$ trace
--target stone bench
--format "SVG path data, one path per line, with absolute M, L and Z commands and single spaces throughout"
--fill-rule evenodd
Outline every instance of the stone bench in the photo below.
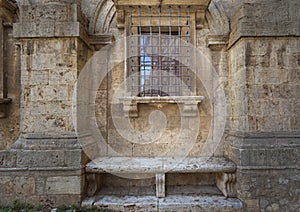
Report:
M 157 197 L 165 197 L 165 173 L 216 173 L 216 185 L 226 197 L 235 197 L 234 185 L 236 180 L 235 174 L 236 166 L 233 162 L 223 157 L 199 158 L 192 158 L 190 157 L 182 159 L 178 158 L 143 157 L 101 157 L 92 161 L 86 165 L 86 169 L 88 185 L 88 195 L 90 196 L 95 194 L 98 189 L 98 184 L 96 174 L 99 173 L 108 173 L 120 175 L 129 174 L 153 174 L 156 178 L 156 193 Z

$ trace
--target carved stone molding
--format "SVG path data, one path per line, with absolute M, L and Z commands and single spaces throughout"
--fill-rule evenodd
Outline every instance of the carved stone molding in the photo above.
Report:
M 123 10 L 117 10 L 117 27 L 120 29 L 124 29 L 125 25 L 125 11 Z
M 172 6 L 182 6 L 186 5 L 191 6 L 200 6 L 205 7 L 207 8 L 211 1 L 212 0 L 162 0 L 130 0 L 132 1 L 124 0 L 113 0 L 116 6 L 116 7 L 123 8 L 131 6 L 165 6 L 163 5 Z
M 197 116 L 198 104 L 205 98 L 202 96 L 174 96 L 170 97 L 169 96 L 165 97 L 126 97 L 120 98 L 120 100 L 123 104 L 123 108 L 125 116 L 126 117 L 138 117 L 138 104 L 149 104 L 154 105 L 160 108 L 168 104 L 178 104 L 183 106 L 183 112 L 182 116 L 187 117 L 193 117 Z
M 124 0 L 113 0 L 116 8 L 117 10 L 117 27 L 123 29 L 125 25 L 125 21 L 126 11 L 129 12 L 130 8 L 139 7 L 143 7 L 145 8 L 150 7 L 154 7 L 167 8 L 176 6 L 181 7 L 182 10 L 187 10 L 188 7 L 191 13 L 192 12 L 196 13 L 196 25 L 197 29 L 199 29 L 203 28 L 205 20 L 205 14 L 209 5 L 211 1 L 212 0 L 189 0 L 187 1 L 179 0 L 134 0 L 130 1 Z
M 98 34 L 100 35 L 95 35 L 89 36 L 90 44 L 93 46 L 96 51 L 100 50 L 103 46 L 112 44 L 112 43 L 114 40 L 114 36 L 111 34 Z
M 204 27 L 205 19 L 206 10 L 204 9 L 199 9 L 201 10 L 197 10 L 196 13 L 196 29 L 202 29 Z

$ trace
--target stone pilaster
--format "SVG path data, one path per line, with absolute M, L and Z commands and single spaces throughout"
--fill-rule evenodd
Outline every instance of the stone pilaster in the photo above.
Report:
M 54 139 L 58 146 L 74 147 L 74 139 L 76 139 L 73 114 L 72 109 L 74 90 L 78 74 L 85 62 L 88 53 L 84 28 L 86 24 L 80 10 L 80 2 L 75 0 L 61 1 L 54 0 L 45 2 L 41 1 L 32 5 L 20 4 L 20 22 L 14 25 L 14 37 L 20 41 L 22 46 L 21 57 L 21 85 L 22 89 L 21 106 L 21 137 L 14 147 L 22 146 L 22 148 L 48 148 L 48 139 Z
M 290 21 L 297 19 L 295 11 L 299 9 L 299 2 L 293 1 L 272 1 L 256 1 L 245 3 L 237 12 L 232 21 L 232 30 L 230 38 L 229 61 L 229 79 L 231 110 L 231 131 L 225 142 L 225 154 L 237 164 L 237 193 L 239 198 L 244 201 L 247 210 L 252 211 L 267 210 L 282 211 L 295 210 L 299 209 L 299 195 L 296 188 L 299 184 L 299 155 L 300 147 L 299 102 L 300 98 L 299 91 L 299 65 L 300 45 L 298 21 Z M 273 13 L 275 7 L 281 13 Z
M 88 58 L 89 49 L 86 37 L 86 22 L 81 13 L 81 1 L 73 0 L 50 0 L 46 1 L 31 1 L 32 5 L 26 1 L 19 1 L 19 22 L 13 25 L 14 36 L 21 46 L 21 125 L 20 136 L 9 153 L 10 166 L 0 167 L 5 176 L 16 184 L 21 186 L 25 179 L 28 189 L 21 192 L 14 188 L 0 193 L 4 202 L 10 201 L 12 197 L 17 199 L 35 204 L 49 204 L 53 206 L 62 205 L 66 203 L 79 205 L 83 197 L 83 192 L 85 185 L 83 166 L 86 162 L 78 140 L 75 129 L 76 120 L 72 108 L 76 101 L 72 100 L 75 93 L 75 84 L 80 71 Z M 31 198 L 26 199 L 27 195 Z

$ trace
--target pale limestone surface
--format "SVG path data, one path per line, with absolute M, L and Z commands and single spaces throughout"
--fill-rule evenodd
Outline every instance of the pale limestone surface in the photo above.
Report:
M 99 208 L 120 211 L 126 211 L 130 210 L 137 211 L 195 211 L 212 211 L 220 209 L 218 208 L 223 208 L 223 210 L 234 211 L 242 211 L 242 204 L 239 200 L 235 199 L 225 199 L 224 197 L 216 196 L 204 196 L 200 197 L 194 196 L 188 196 L 184 197 L 179 195 L 175 195 L 164 198 L 159 198 L 159 199 L 149 196 L 142 197 L 138 197 L 126 196 L 122 198 L 115 196 L 98 196 L 85 200 L 82 204 L 86 207 L 90 207 L 95 206 Z
M 199 172 L 203 173 L 220 172 L 235 172 L 235 164 L 226 159 L 222 157 L 218 158 L 217 157 L 209 158 L 169 158 L 155 157 L 151 158 L 147 157 L 109 157 L 105 158 L 98 158 L 87 164 L 87 172 L 97 172 L 120 173 L 167 173 L 192 173 Z
M 188 116 L 182 118 L 180 105 L 146 101 L 128 105 L 121 101 L 114 101 L 114 94 L 126 76 L 125 45 L 115 46 L 113 52 L 104 51 L 103 47 L 127 33 L 126 6 L 116 8 L 115 4 L 121 1 L 103 0 L 62 0 L 32 1 L 20 0 L 18 5 L 13 1 L 1 0 L 0 5 L 1 22 L 0 33 L 0 151 L 0 203 L 8 204 L 17 199 L 21 201 L 54 206 L 65 204 L 80 204 L 89 192 L 91 179 L 96 182 L 96 191 L 102 194 L 85 200 L 82 204 L 88 207 L 95 203 L 99 208 L 107 206 L 113 209 L 139 211 L 150 210 L 200 210 L 199 205 L 205 210 L 288 211 L 299 211 L 300 111 L 300 69 L 299 10 L 300 4 L 298 0 L 212 0 L 207 7 L 193 7 L 191 11 L 196 12 L 192 21 L 193 32 L 192 43 L 203 54 L 195 59 L 196 68 L 204 70 L 201 78 L 194 80 L 194 95 L 204 97 L 199 104 L 186 107 Z M 157 156 L 174 155 L 178 149 L 183 151 L 189 141 L 188 158 L 173 169 L 173 173 L 161 174 L 161 161 Z M 166 123 L 162 136 L 145 146 L 145 141 L 152 140 L 150 114 L 157 110 L 165 115 Z M 83 77 L 87 90 L 75 89 L 86 62 L 100 49 L 101 64 L 96 64 L 98 69 L 90 75 Z M 148 171 L 158 175 L 152 179 L 143 181 L 123 179 L 103 173 L 103 169 L 116 172 Z M 186 191 L 194 191 L 200 185 L 209 187 L 207 197 L 200 192 L 194 197 L 173 195 L 184 186 Z M 103 158 L 93 165 L 82 150 L 82 139 L 89 141 L 87 149 L 96 155 L 90 155 Z M 132 190 L 131 197 L 120 197 L 110 194 L 134 185 L 139 185 Z M 112 69 L 93 93 L 97 70 L 104 73 Z M 213 152 L 213 156 L 220 158 L 211 162 L 200 158 L 203 154 Z M 126 111 L 138 111 L 138 116 L 125 119 Z M 102 134 L 104 142 L 96 143 L 98 137 L 92 133 L 98 130 Z M 156 198 L 152 186 L 156 186 L 157 196 L 167 196 L 161 199 Z M 217 188 L 222 191 L 223 196 L 214 197 Z M 124 164 L 124 157 L 129 157 L 132 163 Z M 204 57 L 212 66 L 202 65 Z M 214 138 L 221 137 L 220 143 L 216 146 Z M 90 177 L 88 171 L 101 172 Z M 143 7 L 143 13 L 149 14 L 149 8 Z M 219 81 L 210 81 L 217 73 Z M 194 113 L 199 111 L 199 117 L 193 118 Z M 190 2 L 177 0 L 181 5 Z M 225 196 L 238 197 L 224 200 Z M 112 55 L 111 61 L 107 60 L 107 55 Z M 104 190 L 97 190 L 101 183 Z M 138 195 L 144 191 L 146 196 Z M 96 127 L 90 127 L 92 121 Z M 168 190 L 171 186 L 180 186 Z M 120 157 L 111 159 L 112 155 Z M 148 192 L 149 186 L 153 196 Z

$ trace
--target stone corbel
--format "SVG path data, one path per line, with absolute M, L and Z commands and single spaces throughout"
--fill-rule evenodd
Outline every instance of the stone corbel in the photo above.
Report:
M 97 34 L 95 35 L 89 36 L 90 43 L 94 48 L 97 52 L 98 51 L 103 47 L 107 45 L 108 45 L 112 44 L 114 40 L 114 36 L 111 34 Z
M 124 101 L 123 104 L 123 110 L 126 118 L 127 117 L 132 117 L 130 118 L 138 117 L 138 107 L 137 103 L 129 101 Z
M 125 11 L 120 9 L 118 9 L 117 12 L 117 28 L 122 29 L 124 29 L 125 25 Z
M 196 13 L 196 29 L 202 29 L 204 27 L 205 19 L 206 10 L 204 9 L 199 9 L 201 10 L 197 10 Z
M 207 47 L 208 47 L 213 50 L 218 50 L 222 49 L 222 48 L 227 46 L 228 44 L 229 37 L 225 35 L 212 35 L 208 36 L 206 41 L 207 43 Z
M 183 106 L 183 116 L 186 117 L 196 117 L 198 113 L 198 103 L 196 102 L 192 102 L 194 103 L 184 103 Z
M 224 195 L 226 197 L 236 197 L 237 194 L 236 193 L 235 185 L 236 181 L 236 174 L 234 173 L 218 173 L 216 177 L 216 184 L 217 186 Z

